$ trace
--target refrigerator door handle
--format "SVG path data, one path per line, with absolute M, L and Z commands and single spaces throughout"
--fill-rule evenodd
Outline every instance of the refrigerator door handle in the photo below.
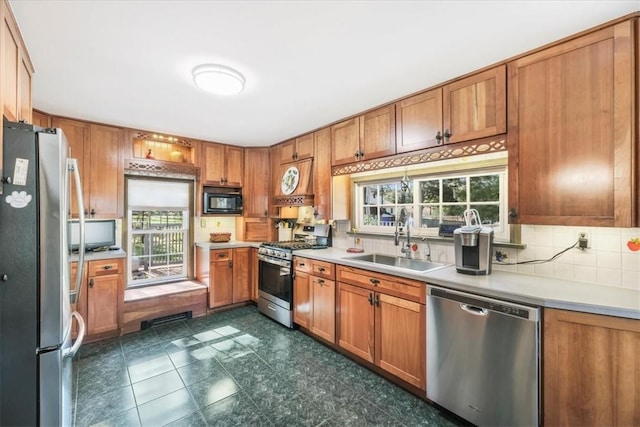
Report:
M 71 158 L 68 161 L 68 170 L 74 172 L 75 183 L 79 220 L 79 247 L 78 251 L 79 257 L 76 280 L 76 284 L 74 289 L 70 291 L 71 303 L 77 303 L 80 297 L 84 265 L 85 251 L 85 220 L 83 194 L 77 159 Z
M 78 335 L 75 342 L 72 347 L 67 349 L 63 350 L 63 358 L 73 358 L 82 344 L 85 334 L 85 325 L 84 320 L 80 314 L 75 310 L 72 315 L 78 322 L 79 328 Z

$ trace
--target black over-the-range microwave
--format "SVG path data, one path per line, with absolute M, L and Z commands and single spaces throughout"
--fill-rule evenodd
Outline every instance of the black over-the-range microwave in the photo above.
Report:
M 240 188 L 230 188 L 208 187 L 203 187 L 203 214 L 242 214 L 243 210 L 242 192 Z

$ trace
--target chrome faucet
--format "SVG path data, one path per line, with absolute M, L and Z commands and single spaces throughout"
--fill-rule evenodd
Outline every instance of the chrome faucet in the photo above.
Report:
M 406 243 L 403 243 L 401 250 L 401 253 L 405 254 L 405 255 L 407 259 L 411 259 L 412 257 L 412 251 L 410 237 L 410 231 L 409 222 L 405 223 L 407 229 L 406 233 L 407 239 Z
M 427 236 L 424 236 L 420 239 L 426 243 L 428 250 L 428 251 L 425 258 L 426 258 L 427 261 L 431 262 L 431 250 L 429 242 Z
M 399 245 L 399 238 L 400 234 L 399 229 L 400 223 L 396 218 L 395 224 L 394 243 L 395 247 Z

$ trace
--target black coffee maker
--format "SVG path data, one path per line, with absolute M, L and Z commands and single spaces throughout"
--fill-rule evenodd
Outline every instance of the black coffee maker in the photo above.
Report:
M 464 216 L 466 225 L 454 230 L 453 236 L 454 238 L 456 269 L 458 273 L 473 275 L 486 275 L 491 274 L 494 232 L 492 228 L 481 226 L 479 214 L 476 209 L 469 209 L 464 212 Z

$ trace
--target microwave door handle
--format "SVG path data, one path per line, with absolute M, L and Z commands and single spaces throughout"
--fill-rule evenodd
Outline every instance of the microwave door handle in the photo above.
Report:
M 84 205 L 82 187 L 77 160 L 72 158 L 68 160 L 68 170 L 73 171 L 75 182 L 76 194 L 79 218 L 79 257 L 76 280 L 76 284 L 74 290 L 70 291 L 71 301 L 73 303 L 77 303 L 80 297 L 84 265 L 85 253 L 85 220 Z

